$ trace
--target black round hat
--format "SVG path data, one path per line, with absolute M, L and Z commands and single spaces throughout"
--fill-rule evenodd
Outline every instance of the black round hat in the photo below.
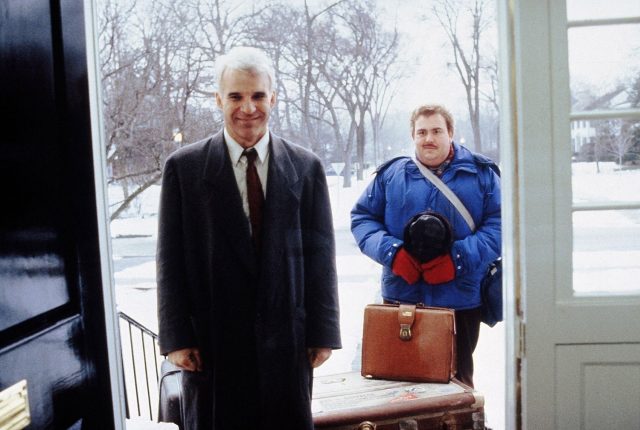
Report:
M 436 257 L 449 252 L 451 248 L 452 240 L 452 236 L 450 224 L 446 218 L 437 212 L 427 211 L 415 215 L 405 226 L 404 235 L 404 247 L 408 252 L 422 263 L 426 262 Z

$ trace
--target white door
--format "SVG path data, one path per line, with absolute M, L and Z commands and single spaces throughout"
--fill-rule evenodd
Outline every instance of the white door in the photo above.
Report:
M 522 0 L 516 1 L 500 0 L 502 79 L 504 221 L 507 316 L 508 389 L 507 428 L 542 429 L 594 429 L 613 428 L 640 429 L 640 166 L 632 166 L 640 136 L 640 2 L 636 0 Z

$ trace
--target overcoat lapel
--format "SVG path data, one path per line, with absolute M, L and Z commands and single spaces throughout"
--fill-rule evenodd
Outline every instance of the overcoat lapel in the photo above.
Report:
M 301 189 L 297 185 L 300 179 L 296 169 L 281 138 L 271 134 L 269 168 L 263 232 L 263 255 L 268 256 L 263 262 L 270 263 L 268 260 L 276 261 L 283 249 L 281 242 L 284 234 L 282 229 L 295 224 L 290 221 L 292 215 L 298 213 Z
M 224 142 L 223 133 L 219 132 L 211 138 L 203 173 L 203 179 L 208 186 L 203 187 L 210 193 L 204 198 L 209 201 L 212 218 L 214 225 L 213 229 L 216 233 L 227 237 L 231 250 L 238 255 L 238 260 L 244 262 L 249 270 L 253 273 L 257 273 L 255 252 L 252 245 L 248 221 L 244 212 L 240 195 L 227 149 Z

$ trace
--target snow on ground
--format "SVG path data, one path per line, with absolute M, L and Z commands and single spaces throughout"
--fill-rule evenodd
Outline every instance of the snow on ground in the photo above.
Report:
M 582 163 L 572 163 L 573 187 L 573 201 L 577 203 L 587 202 L 610 201 L 640 201 L 640 172 L 637 170 L 617 170 L 615 163 L 609 162 L 603 162 L 599 163 L 600 173 L 598 173 L 596 163 Z
M 632 289 L 640 275 L 640 210 L 580 212 L 573 215 L 574 241 L 574 283 L 580 293 L 593 294 L 613 286 L 619 292 Z M 157 332 L 154 253 L 157 225 L 157 214 L 159 187 L 151 187 L 127 214 L 126 218 L 116 220 L 111 223 L 111 231 L 114 265 L 121 268 L 114 271 L 118 308 Z M 331 359 L 317 371 L 318 376 L 359 369 L 359 347 L 364 306 L 379 300 L 379 265 L 362 255 L 353 242 L 353 252 L 339 254 L 337 260 L 343 341 L 343 349 L 335 352 Z M 504 324 L 492 328 L 482 325 L 480 340 L 476 352 L 476 389 L 485 395 L 488 423 L 494 430 L 503 429 L 505 375 Z M 573 177 L 573 202 L 640 201 L 640 171 L 616 171 L 613 163 L 600 163 L 600 173 L 597 173 L 595 163 L 574 163 L 572 167 Z M 372 178 L 369 172 L 363 181 L 353 181 L 351 188 L 342 188 L 339 177 L 331 176 L 327 178 L 330 189 L 335 229 L 348 231 L 350 223 L 349 212 L 355 201 Z M 108 193 L 112 202 L 122 198 L 119 189 L 111 188 Z

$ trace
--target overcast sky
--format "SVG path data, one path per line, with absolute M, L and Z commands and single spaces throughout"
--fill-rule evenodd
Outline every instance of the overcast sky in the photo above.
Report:
M 397 24 L 402 37 L 402 49 L 408 64 L 414 65 L 409 78 L 405 79 L 393 105 L 396 110 L 404 111 L 426 101 L 446 104 L 458 115 L 467 113 L 465 94 L 457 72 L 450 64 L 453 60 L 452 51 L 440 26 L 431 16 L 429 1 L 384 0 L 378 3 L 389 26 Z M 640 72 L 640 24 L 575 28 L 568 31 L 570 80 L 573 85 L 592 87 L 600 95 L 611 90 L 620 83 L 627 82 Z M 640 16 L 640 0 L 567 0 L 567 19 L 572 20 Z M 498 47 L 496 12 L 489 10 L 486 15 L 491 16 L 495 25 L 483 35 L 482 55 L 488 55 Z
M 398 21 L 398 28 L 402 37 L 401 46 L 408 62 L 413 64 L 412 72 L 402 86 L 394 104 L 395 109 L 402 111 L 407 111 L 420 104 L 427 102 L 440 103 L 449 107 L 456 116 L 468 115 L 465 92 L 456 69 L 452 65 L 453 59 L 453 52 L 448 43 L 445 33 L 431 13 L 431 2 L 423 2 L 400 0 L 389 0 L 380 2 L 382 8 L 388 11 L 386 15 L 390 23 Z M 487 54 L 497 46 L 496 25 L 491 29 L 487 31 L 482 40 L 483 53 Z M 486 11 L 490 16 L 495 17 L 494 11 Z

